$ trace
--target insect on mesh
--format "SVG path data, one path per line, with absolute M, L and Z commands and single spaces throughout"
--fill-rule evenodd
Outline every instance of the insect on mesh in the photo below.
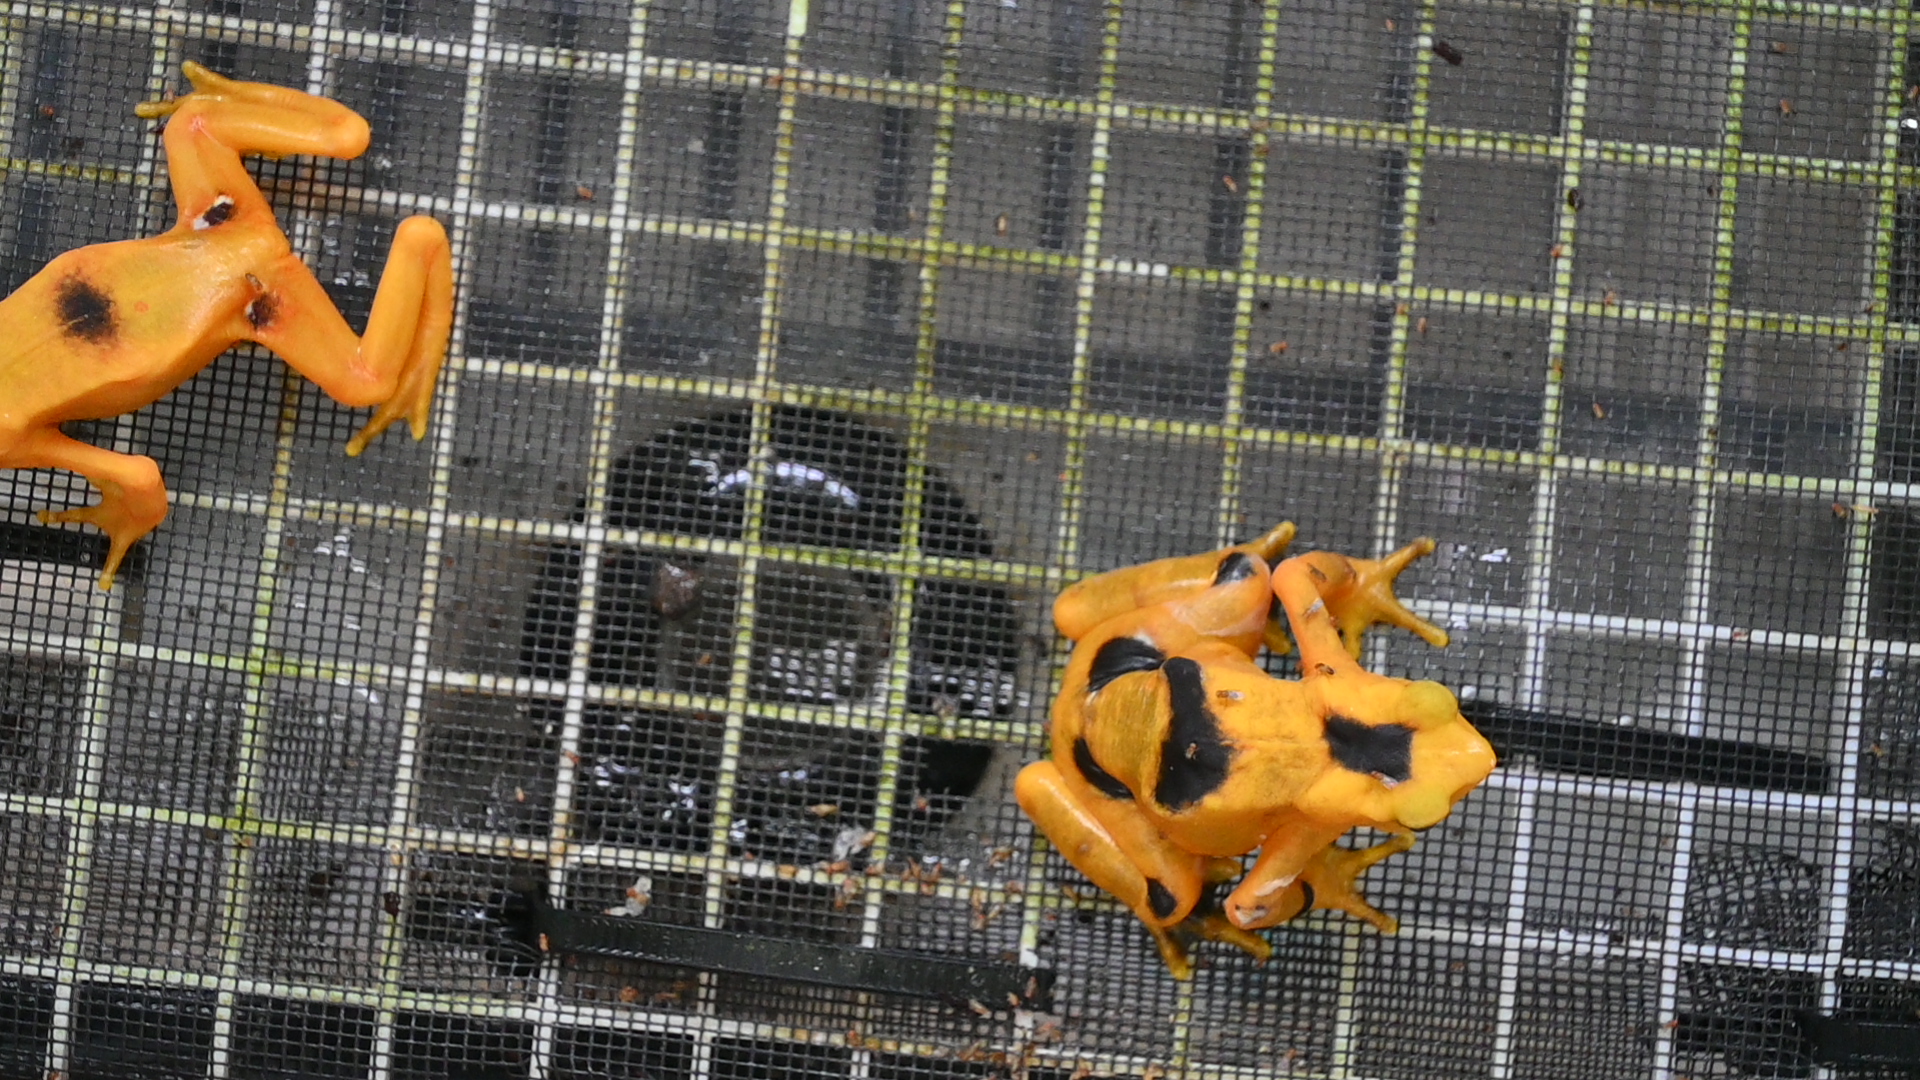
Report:
M 1898 4 L 1259 0 L 196 0 L 145 6 L 58 0 L 8 5 L 0 22 L 0 283 L 10 292 L 66 249 L 160 232 L 174 221 L 163 148 L 133 105 L 184 89 L 179 63 L 336 97 L 373 125 L 363 157 L 251 162 L 297 251 L 356 329 L 364 325 L 399 219 L 429 213 L 453 236 L 459 303 L 426 441 L 391 432 L 351 459 L 342 446 L 362 422 L 261 347 L 238 347 L 152 406 L 67 433 L 160 463 L 172 511 L 103 594 L 99 532 L 39 525 L 32 512 L 94 497 L 72 473 L 0 473 L 0 1077 L 636 1078 L 664 1080 L 1078 1080 L 1083 1077 L 1600 1078 L 1887 1076 L 1920 1062 L 1920 233 L 1910 12 Z M 1381 631 L 1365 661 L 1388 675 L 1442 680 L 1501 751 L 1502 767 L 1414 848 L 1368 874 L 1368 896 L 1403 922 L 1393 937 L 1322 911 L 1272 931 L 1269 963 L 1208 943 L 1190 984 L 1170 980 L 1139 923 L 1038 839 L 1009 796 L 1012 773 L 1046 753 L 1045 714 L 1066 652 L 1048 617 L 1052 595 L 1082 574 L 1247 539 L 1290 519 L 1310 546 L 1369 556 L 1434 536 L 1400 592 L 1453 636 L 1446 650 Z M 1889 1024 L 1879 1065 L 1849 1059 L 1860 1020 Z

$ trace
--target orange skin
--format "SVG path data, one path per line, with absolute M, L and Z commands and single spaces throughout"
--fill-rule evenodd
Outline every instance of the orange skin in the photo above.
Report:
M 0 306 L 0 468 L 62 468 L 85 475 L 103 496 L 96 506 L 39 514 L 44 523 L 90 522 L 108 533 L 111 543 L 99 585 L 106 590 L 130 547 L 165 519 L 168 497 L 157 466 L 149 457 L 119 454 L 72 439 L 58 429 L 63 422 L 104 418 L 139 409 L 165 395 L 236 343 L 254 341 L 272 350 L 344 406 L 380 406 L 345 448 L 353 456 L 395 421 L 405 417 L 416 440 L 423 437 L 452 325 L 451 248 L 444 228 L 430 217 L 412 216 L 399 225 L 364 336 L 356 336 L 280 230 L 271 208 L 242 163 L 242 156 L 309 154 L 350 160 L 365 151 L 370 135 L 366 120 L 337 102 L 286 88 L 232 81 L 191 62 L 183 67 L 195 90 L 181 98 L 137 106 L 143 119 L 170 117 L 163 139 L 179 220 L 161 236 L 84 247 L 58 256 Z
M 1055 604 L 1055 624 L 1076 643 L 1051 714 L 1052 757 L 1025 767 L 1016 783 L 1016 799 L 1059 851 L 1094 882 L 1126 903 L 1149 928 L 1174 978 L 1189 979 L 1193 965 L 1180 938 L 1188 933 L 1233 943 L 1264 961 L 1272 949 L 1255 931 L 1285 922 L 1312 908 L 1344 910 L 1389 933 L 1398 923 L 1366 902 L 1354 882 L 1369 865 L 1412 846 L 1412 832 L 1438 824 L 1495 766 L 1493 748 L 1459 713 L 1455 697 L 1439 684 L 1379 676 L 1357 664 L 1365 630 L 1379 621 L 1399 625 L 1442 647 L 1447 634 L 1408 611 L 1392 594 L 1393 579 L 1434 544 L 1424 538 L 1382 560 L 1360 560 L 1318 551 L 1278 563 L 1294 533 L 1285 523 L 1255 541 L 1199 556 L 1167 559 L 1096 576 L 1067 589 Z M 1271 615 L 1275 598 L 1300 649 L 1302 679 L 1275 679 L 1253 661 L 1262 644 L 1285 650 L 1287 633 Z M 1209 888 L 1240 876 L 1242 856 L 1258 850 L 1258 858 L 1218 911 L 1196 911 Z M 1356 852 L 1334 843 L 1356 825 L 1391 832 L 1390 840 Z

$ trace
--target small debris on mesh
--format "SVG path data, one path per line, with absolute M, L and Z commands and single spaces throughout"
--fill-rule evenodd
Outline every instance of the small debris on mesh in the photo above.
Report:
M 576 194 L 579 199 L 583 201 L 592 201 L 595 196 L 594 189 L 586 185 L 576 185 Z
M 621 1002 L 627 1004 L 637 1003 L 642 995 L 639 989 L 631 985 L 624 985 L 620 989 L 618 997 Z
M 1003 237 L 1008 235 L 1010 227 L 1009 215 L 1005 214 L 1001 214 L 996 218 L 995 225 L 995 232 L 997 236 Z
M 1584 202 L 1580 187 L 1568 188 L 1566 199 L 1568 207 L 1577 212 L 1583 209 Z
M 1465 56 L 1458 48 L 1443 40 L 1435 40 L 1431 50 L 1450 65 L 1457 66 L 1463 64 Z
M 1618 306 L 1618 295 L 1616 290 L 1610 289 L 1603 295 L 1603 306 Z
M 855 826 L 841 829 L 837 832 L 832 845 L 829 863 L 838 863 L 849 859 L 854 853 L 865 850 L 873 844 L 876 838 L 876 832 Z
M 1783 97 L 1779 102 L 1779 109 L 1782 116 L 1791 116 L 1795 114 L 1796 110 L 1791 100 Z
M 1234 177 L 1230 174 L 1226 174 L 1222 176 L 1222 182 L 1229 192 L 1237 194 L 1239 190 L 1238 184 Z
M 1550 254 L 1552 258 L 1557 259 L 1562 258 L 1565 253 L 1565 245 L 1561 243 L 1555 243 L 1550 250 Z
M 854 899 L 859 896 L 862 888 L 859 877 L 848 873 L 842 880 L 833 905 L 835 911 L 844 911 Z
M 1270 344 L 1268 350 L 1271 354 L 1276 355 L 1284 354 L 1289 348 L 1289 343 L 1285 341 L 1278 341 Z
M 631 917 L 643 914 L 650 904 L 652 885 L 650 876 L 642 875 L 625 891 L 625 897 L 621 903 L 605 910 L 604 914 L 619 917 Z
M 1789 42 L 1775 40 L 1770 43 L 1770 51 L 1775 54 L 1787 55 L 1797 52 L 1797 46 Z
M 680 619 L 698 605 L 701 576 L 694 571 L 667 560 L 656 563 L 650 598 L 656 610 L 666 619 Z
M 1420 335 L 1424 336 L 1428 333 L 1429 327 L 1429 321 L 1427 317 L 1421 316 L 1417 323 L 1417 330 Z
M 825 818 L 835 816 L 840 812 L 839 804 L 822 802 L 810 805 L 808 809 L 810 813 L 817 817 Z
M 1603 420 L 1607 418 L 1608 412 L 1607 407 L 1600 402 L 1596 401 L 1591 403 L 1591 408 L 1594 418 Z

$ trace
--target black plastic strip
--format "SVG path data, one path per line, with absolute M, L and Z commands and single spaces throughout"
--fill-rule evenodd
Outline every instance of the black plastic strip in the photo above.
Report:
M 80 531 L 35 525 L 19 522 L 0 522 L 0 558 L 18 559 L 97 569 L 104 565 L 109 546 L 108 537 L 94 530 Z M 144 545 L 135 545 L 123 567 L 122 574 L 127 575 L 139 560 Z
M 1830 782 L 1829 764 L 1819 756 L 1747 743 L 1610 724 L 1484 702 L 1462 702 L 1461 713 L 1483 733 L 1503 758 L 1524 754 L 1553 770 L 1654 782 L 1687 781 L 1708 785 L 1799 793 L 1824 793 Z
M 997 1011 L 1013 1007 L 1049 1011 L 1054 977 L 1051 971 L 885 950 L 744 935 L 729 931 L 657 923 L 640 919 L 562 911 L 528 897 L 524 907 L 510 905 L 527 919 L 527 941 L 551 953 L 589 954 L 873 992 L 980 1004 Z
M 1840 1066 L 1864 1066 L 1920 1069 L 1920 1023 L 1841 1019 L 1804 1010 L 1797 1015 L 1800 1026 L 1806 1037 L 1812 1059 L 1817 1064 Z

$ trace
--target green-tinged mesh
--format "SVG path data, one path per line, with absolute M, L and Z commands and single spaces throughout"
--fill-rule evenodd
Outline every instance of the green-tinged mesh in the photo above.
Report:
M 292 241 L 354 327 L 363 326 L 399 218 L 431 213 L 453 236 L 458 297 L 452 349 L 424 443 L 392 431 L 351 460 L 342 447 L 362 421 L 257 347 L 233 351 L 152 407 L 68 434 L 159 461 L 173 507 L 107 594 L 93 588 L 104 542 L 32 515 L 93 497 L 68 473 L 0 471 L 0 1077 L 645 1077 L 651 1080 L 1077 1080 L 1081 1077 L 1565 1078 L 1846 1075 L 1803 1013 L 1916 1025 L 1920 974 L 1920 178 L 1908 10 L 1897 5 L 1314 0 L 190 0 L 184 4 L 0 3 L 0 285 L 10 292 L 65 249 L 169 228 L 165 153 L 132 105 L 182 88 L 180 62 L 337 97 L 372 122 L 373 146 L 353 163 L 296 158 L 253 166 Z M 1379 555 L 1420 534 L 1439 541 L 1400 592 L 1454 637 L 1444 652 L 1397 632 L 1374 635 L 1370 667 L 1451 686 L 1504 754 L 1489 783 L 1365 882 L 1398 936 L 1321 912 L 1271 932 L 1271 962 L 1207 943 L 1191 983 L 1170 980 L 1141 925 L 1054 854 L 1013 806 L 1011 776 L 1047 751 L 1044 720 L 1065 651 L 1048 617 L 1053 594 L 1085 573 L 1244 540 L 1290 518 L 1307 546 Z M 734 960 L 658 962 L 541 947 L 544 911 L 676 928 L 683 939 L 849 959 L 880 949 L 929 987 L 952 958 L 1038 980 L 1014 1002 L 816 983 Z

